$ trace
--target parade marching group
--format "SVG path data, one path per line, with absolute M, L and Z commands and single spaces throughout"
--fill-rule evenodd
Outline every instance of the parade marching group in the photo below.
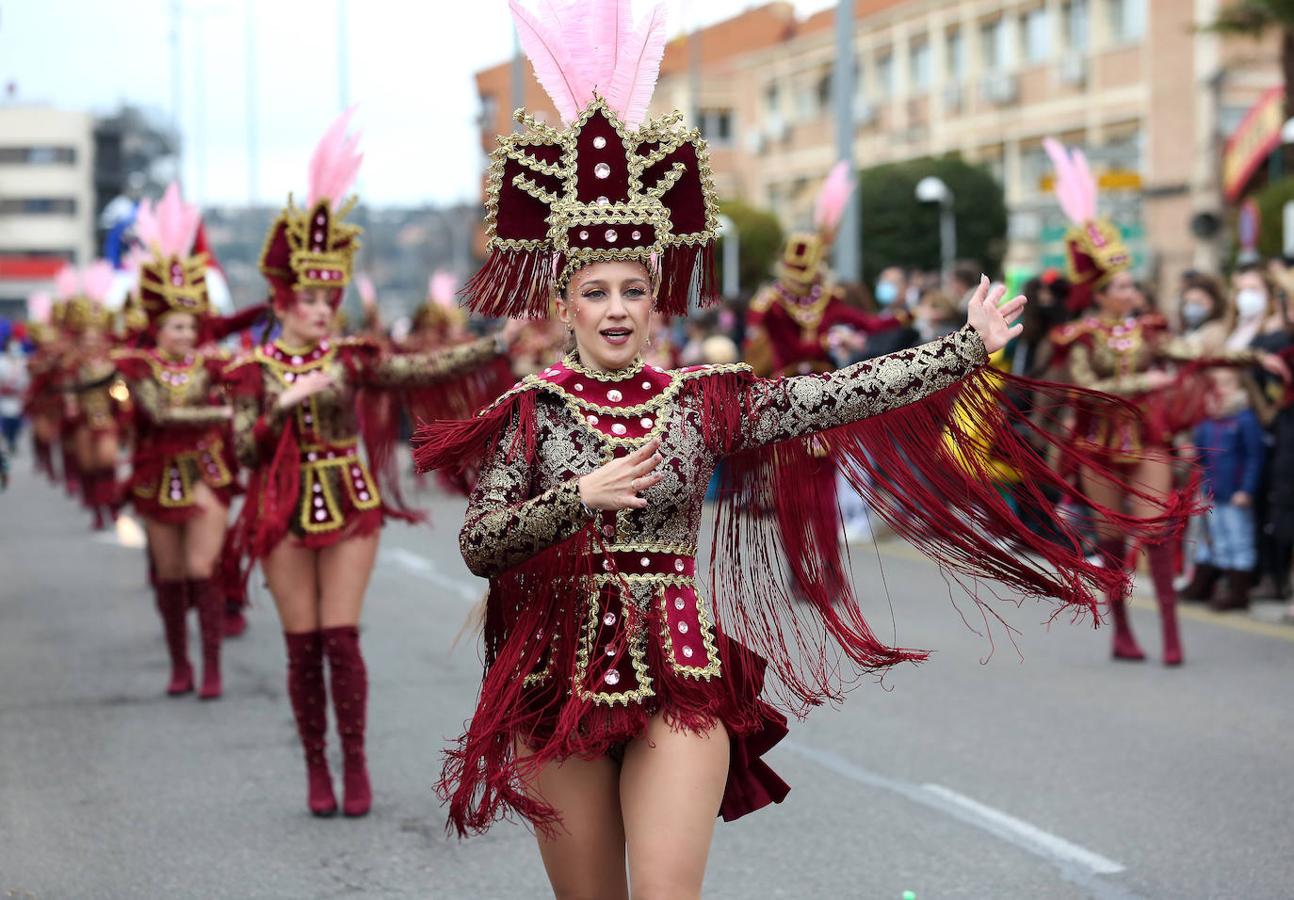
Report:
M 787 732 L 787 718 L 842 695 L 859 678 L 926 654 L 879 640 L 863 614 L 840 542 L 841 507 L 856 498 L 975 593 L 982 578 L 1007 595 L 1043 599 L 1065 615 L 1113 623 L 1115 658 L 1142 659 L 1124 608 L 1138 547 L 1145 552 L 1163 626 L 1163 662 L 1182 663 L 1173 580 L 1182 527 L 1202 507 L 1194 461 L 1174 447 L 1175 437 L 1208 418 L 1217 372 L 1258 367 L 1286 379 L 1282 358 L 1242 346 L 1211 348 L 1172 337 L 1159 316 L 1137 312 L 1130 257 L 1113 226 L 1099 218 L 1094 182 L 1081 155 L 1051 144 L 1059 200 L 1070 219 L 1070 306 L 1086 312 L 1052 333 L 1053 370 L 1067 372 L 1066 384 L 1011 375 L 999 360 L 1020 338 L 1025 301 L 984 280 L 970 287 L 966 324 L 921 345 L 840 367 L 841 334 L 875 335 L 912 324 L 907 314 L 859 312 L 825 265 L 851 185 L 843 163 L 823 186 L 814 229 L 789 235 L 773 281 L 750 304 L 743 363 L 721 358 L 682 368 L 659 365 L 658 322 L 718 299 L 712 265 L 719 217 L 704 141 L 676 115 L 645 118 L 665 35 L 659 15 L 629 25 L 628 4 L 577 1 L 536 16 L 513 4 L 522 44 L 563 120 L 559 127 L 519 113 L 522 131 L 501 137 L 487 179 L 487 259 L 461 293 L 472 313 L 516 320 L 487 338 L 472 338 L 443 302 L 430 302 L 406 339 L 340 333 L 339 303 L 354 276 L 370 311 L 373 291 L 353 271 L 361 229 L 347 220 L 361 157 L 347 111 L 326 131 L 310 160 L 304 206 L 289 203 L 272 222 L 260 261 L 269 299 L 230 318 L 213 314 L 199 211 L 174 186 L 138 210 L 131 300 L 115 314 L 104 303 L 116 275 L 105 261 L 60 274 L 55 297 L 32 298 L 26 403 L 37 467 L 82 501 L 99 529 L 129 503 L 146 528 L 150 581 L 172 665 L 166 693 L 221 697 L 221 640 L 242 632 L 248 580 L 257 568 L 279 612 L 286 648 L 287 689 L 305 758 L 309 812 L 363 816 L 373 803 L 364 747 L 368 684 L 358 625 L 384 521 L 421 519 L 400 495 L 402 421 L 415 420 L 414 464 L 470 496 L 459 540 L 467 568 L 490 583 L 482 617 L 484 674 L 476 710 L 448 752 L 438 789 L 458 834 L 479 833 L 509 815 L 531 823 L 557 896 L 698 895 L 716 815 L 730 820 L 784 799 L 789 788 L 762 758 Z M 329 697 L 342 753 L 340 805 L 326 754 Z M 232 355 L 221 341 L 251 328 L 261 343 Z M 190 664 L 189 610 L 196 610 L 202 672 Z M 129 477 L 116 476 L 122 448 L 129 448 Z

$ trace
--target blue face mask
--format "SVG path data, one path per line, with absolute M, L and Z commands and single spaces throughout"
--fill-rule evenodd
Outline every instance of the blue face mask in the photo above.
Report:
M 877 282 L 875 293 L 875 297 L 878 303 L 882 306 L 887 306 L 893 303 L 898 297 L 898 291 L 897 287 L 893 282 L 885 281 Z

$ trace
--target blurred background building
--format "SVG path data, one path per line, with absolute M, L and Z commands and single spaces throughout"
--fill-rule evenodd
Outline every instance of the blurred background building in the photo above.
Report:
M 1050 166 L 1040 143 L 1048 135 L 1085 150 L 1100 178 L 1102 209 L 1122 227 L 1143 273 L 1167 285 L 1185 268 L 1217 268 L 1232 252 L 1235 205 L 1223 196 L 1224 149 L 1253 109 L 1282 83 L 1278 30 L 1258 39 L 1223 36 L 1200 26 L 1212 22 L 1226 4 L 1217 0 L 856 0 L 854 7 L 855 92 L 852 102 L 855 163 L 862 168 L 952 154 L 989 171 L 1004 194 L 1008 224 L 1002 257 L 1006 271 L 1064 267 L 1062 237 L 1066 224 L 1051 194 Z M 837 156 L 832 81 L 836 53 L 834 8 L 800 19 L 789 2 L 768 3 L 674 41 L 667 50 L 652 112 L 684 109 L 709 139 L 720 196 L 770 210 L 785 229 L 807 224 L 818 186 Z M 505 63 L 478 73 L 482 150 L 490 151 L 516 105 L 554 115 L 528 67 Z M 1233 167 L 1261 181 L 1266 169 L 1241 159 Z M 1260 135 L 1259 162 L 1271 152 L 1270 135 Z M 864 190 L 862 206 L 866 242 L 869 200 Z

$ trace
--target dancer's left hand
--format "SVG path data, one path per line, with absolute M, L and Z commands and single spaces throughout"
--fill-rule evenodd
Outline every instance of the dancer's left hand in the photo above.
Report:
M 1016 322 L 1027 301 L 1022 294 L 999 306 L 1000 302 L 1006 291 L 1005 284 L 990 288 L 989 279 L 982 274 L 980 284 L 969 302 L 967 322 L 978 333 L 990 355 L 1001 349 L 1012 339 L 1022 333 L 1023 325 Z

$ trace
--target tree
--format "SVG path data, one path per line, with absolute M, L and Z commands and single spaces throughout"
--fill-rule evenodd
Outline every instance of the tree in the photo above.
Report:
M 1285 91 L 1284 100 L 1284 119 L 1294 118 L 1294 0 L 1234 0 L 1219 12 L 1216 19 L 1205 28 L 1221 34 L 1246 36 L 1258 39 L 1273 28 L 1279 30 L 1281 37 L 1281 65 Z
M 892 265 L 911 266 L 929 270 L 940 268 L 939 207 L 935 204 L 916 201 L 915 187 L 923 177 L 934 175 L 945 181 L 953 195 L 958 258 L 976 261 L 988 275 L 997 275 L 1006 251 L 1007 215 L 1002 188 L 986 169 L 969 164 L 956 155 L 942 158 L 926 158 L 874 167 L 860 172 L 864 281 L 872 283 L 883 268 Z
M 779 257 L 783 236 L 782 230 L 776 218 L 772 213 L 735 200 L 720 202 L 720 211 L 731 219 L 738 233 L 739 239 L 738 251 L 740 284 L 743 293 L 747 295 L 770 277 L 772 265 Z M 722 286 L 723 253 L 721 247 L 717 252 L 719 283 Z

